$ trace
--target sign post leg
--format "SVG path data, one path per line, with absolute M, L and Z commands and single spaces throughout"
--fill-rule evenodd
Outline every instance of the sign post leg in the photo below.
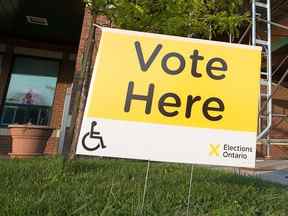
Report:
M 189 185 L 189 189 L 187 201 L 187 207 L 186 216 L 189 216 L 190 202 L 191 193 L 192 189 L 193 174 L 194 169 L 194 165 L 191 166 L 190 180 Z
M 146 173 L 144 187 L 143 191 L 142 202 L 140 211 L 140 215 L 142 215 L 143 210 L 145 202 L 145 198 L 147 189 L 148 179 L 150 167 L 150 160 L 148 160 L 147 163 Z

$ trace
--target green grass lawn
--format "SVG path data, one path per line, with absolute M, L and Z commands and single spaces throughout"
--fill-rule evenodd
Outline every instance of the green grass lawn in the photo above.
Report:
M 59 216 L 66 215 L 87 215 L 91 216 L 104 215 L 115 216 L 140 215 L 144 182 L 147 163 L 138 161 L 110 160 L 106 159 L 96 160 L 82 160 L 68 161 L 63 167 L 63 160 L 59 158 L 48 159 L 44 158 L 28 160 L 0 160 L 0 216 L 12 216 L 55 215 Z M 211 169 L 196 167 L 194 170 L 192 190 L 190 215 L 230 215 L 260 215 L 288 215 L 288 188 L 282 186 L 264 182 L 258 179 L 250 177 L 241 177 L 232 173 Z M 187 198 L 189 185 L 190 165 L 151 163 L 149 178 L 145 203 L 142 215 L 157 215 L 164 216 L 173 215 L 177 216 L 186 215 Z

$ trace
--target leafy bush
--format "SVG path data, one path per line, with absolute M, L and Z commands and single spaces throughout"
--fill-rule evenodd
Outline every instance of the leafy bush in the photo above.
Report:
M 85 0 L 86 3 L 96 15 L 104 14 L 110 18 L 116 26 L 126 29 L 183 36 L 191 36 L 201 38 L 211 39 L 213 37 L 231 35 L 232 38 L 239 36 L 239 29 L 249 21 L 248 13 L 244 13 L 243 8 L 243 0 L 159 0 Z

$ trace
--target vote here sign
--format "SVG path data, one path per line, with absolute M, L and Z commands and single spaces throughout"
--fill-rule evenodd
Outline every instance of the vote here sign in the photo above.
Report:
M 243 167 L 255 167 L 257 120 L 258 108 L 261 53 L 261 48 L 243 45 L 145 33 L 106 28 L 102 28 L 102 35 L 97 55 L 77 148 L 77 154 L 149 160 L 156 161 L 204 164 Z

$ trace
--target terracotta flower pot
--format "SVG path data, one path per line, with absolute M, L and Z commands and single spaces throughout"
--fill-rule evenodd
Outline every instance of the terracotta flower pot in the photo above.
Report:
M 44 126 L 37 126 L 31 125 L 27 124 L 29 125 L 10 125 L 8 126 L 12 140 L 12 153 L 10 153 L 11 158 L 12 157 L 23 158 L 43 155 L 44 149 L 47 142 L 53 131 L 53 128 L 51 128 Z

